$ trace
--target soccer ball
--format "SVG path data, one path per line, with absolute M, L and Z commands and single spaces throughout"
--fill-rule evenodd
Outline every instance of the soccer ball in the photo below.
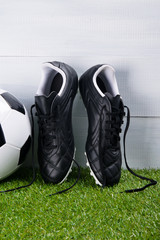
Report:
M 4 90 L 0 89 L 0 180 L 4 179 L 10 175 L 14 172 L 24 163 L 25 157 L 30 147 L 31 141 L 31 127 L 29 118 L 26 110 L 22 103 L 10 93 Z

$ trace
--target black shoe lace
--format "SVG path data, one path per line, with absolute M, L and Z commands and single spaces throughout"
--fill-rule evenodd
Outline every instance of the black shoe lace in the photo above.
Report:
M 120 140 L 120 136 L 119 135 L 122 131 L 121 126 L 123 122 L 123 120 L 124 112 L 121 110 L 114 107 L 112 108 L 112 112 L 106 112 L 107 118 L 109 120 L 106 120 L 105 137 L 107 141 L 107 148 L 111 148 L 116 150 L 118 148 L 118 144 Z
M 52 149 L 57 147 L 56 140 L 56 135 L 57 125 L 58 119 L 56 119 L 55 114 L 47 115 L 43 115 L 36 113 L 36 116 L 38 116 L 38 121 L 40 134 L 43 144 L 44 147 L 49 150 L 49 149 L 53 148 Z
M 58 122 L 59 120 L 57 116 L 58 115 L 57 112 L 58 109 L 54 109 L 56 110 L 50 115 L 44 115 L 36 113 L 35 115 L 38 116 L 38 120 L 39 128 L 41 136 L 43 142 L 43 146 L 45 146 L 45 149 L 51 150 L 49 149 L 57 148 L 56 132 L 58 128 Z M 77 178 L 75 182 L 69 187 L 65 189 L 59 191 L 55 193 L 48 195 L 51 196 L 59 194 L 66 192 L 72 188 L 76 185 L 80 178 L 80 167 L 77 161 L 70 156 L 70 157 L 75 164 L 76 164 L 78 171 Z M 54 141 L 54 145 L 53 143 Z M 33 122 L 34 124 L 34 121 Z M 67 147 L 66 148 L 67 150 Z
M 26 185 L 20 186 L 12 189 L 4 190 L 0 191 L 0 193 L 4 193 L 13 191 L 28 187 L 32 185 L 35 180 L 36 176 L 35 164 L 34 157 L 34 131 L 33 122 L 34 122 L 33 118 L 33 114 L 32 112 L 35 105 L 32 105 L 30 110 L 31 114 L 32 124 L 31 123 L 32 127 L 32 141 L 31 145 L 32 151 L 31 149 L 32 153 L 31 152 L 32 156 L 32 178 L 31 182 Z
M 67 188 L 57 192 L 49 195 L 50 196 L 56 195 L 66 192 L 72 188 L 76 185 L 80 178 L 80 167 L 76 160 L 74 159 L 71 160 L 76 164 L 76 165 L 78 169 L 77 179 L 76 180 L 71 186 Z
M 126 139 L 126 135 L 129 128 L 130 122 L 130 111 L 128 107 L 127 106 L 123 106 L 127 109 L 127 120 L 125 129 L 124 134 L 123 140 L 124 154 L 125 163 L 127 168 L 130 173 L 139 178 L 143 180 L 146 180 L 150 182 L 144 186 L 140 188 L 138 188 L 126 190 L 123 192 L 129 193 L 138 192 L 142 191 L 147 188 L 153 185 L 156 185 L 157 183 L 157 181 L 143 176 L 139 175 L 132 170 L 129 166 L 127 162 L 126 151 L 126 143 L 125 145 Z
M 120 140 L 119 134 L 121 133 L 121 126 L 123 123 L 123 117 L 125 116 L 125 112 L 120 109 L 118 109 L 114 107 L 112 107 L 112 112 L 107 112 L 106 110 L 107 118 L 106 123 L 105 136 L 107 144 L 107 148 L 109 149 L 110 148 L 115 149 L 115 150 L 119 148 L 119 144 L 118 144 Z M 129 128 L 130 122 L 130 111 L 128 107 L 126 106 L 123 107 L 126 109 L 127 109 L 127 117 L 126 126 L 124 132 L 123 140 L 124 156 L 126 167 L 130 173 L 139 178 L 143 180 L 146 180 L 150 182 L 144 186 L 144 187 L 126 190 L 123 192 L 130 193 L 142 191 L 148 187 L 152 186 L 157 184 L 157 181 L 154 180 L 143 176 L 139 175 L 132 170 L 129 166 L 127 162 L 126 151 L 126 136 Z M 105 186 L 104 183 L 103 186 Z M 105 183 L 105 178 L 104 181 Z

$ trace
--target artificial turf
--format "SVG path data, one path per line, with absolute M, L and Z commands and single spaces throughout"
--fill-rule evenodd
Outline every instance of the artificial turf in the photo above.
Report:
M 18 239 L 85 239 L 93 239 L 97 240 L 102 239 L 117 239 L 160 240 L 160 192 L 159 188 L 160 176 L 160 170 L 137 170 L 138 173 L 152 178 L 157 180 L 158 184 L 143 191 L 138 193 L 121 193 L 119 192 L 130 188 L 143 186 L 144 181 L 139 180 L 133 176 L 126 170 L 122 170 L 122 176 L 119 184 L 113 187 L 102 189 L 96 185 L 93 179 L 89 174 L 88 169 L 81 169 L 81 178 L 75 187 L 71 190 L 65 193 L 59 195 L 49 196 L 50 194 L 68 187 L 75 181 L 77 173 L 76 168 L 69 176 L 67 181 L 60 185 L 45 184 L 38 172 L 36 181 L 28 188 L 12 192 L 0 194 L 0 239 L 7 239 L 11 240 Z M 1 182 L 0 186 L 1 190 L 11 188 L 22 185 L 31 179 L 31 169 L 24 169 L 14 174 L 6 180 Z

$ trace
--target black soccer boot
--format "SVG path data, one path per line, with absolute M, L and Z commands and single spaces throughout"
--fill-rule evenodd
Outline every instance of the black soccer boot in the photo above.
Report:
M 111 186 L 119 182 L 121 174 L 121 159 L 120 138 L 121 126 L 123 122 L 124 108 L 122 100 L 120 96 L 115 76 L 115 71 L 111 66 L 103 64 L 104 65 L 97 65 L 91 68 L 82 75 L 79 82 L 80 93 L 81 93 L 84 104 L 87 110 L 88 118 L 88 135 L 86 143 L 86 147 L 87 165 L 90 167 L 91 173 L 95 179 L 97 184 L 104 186 Z
M 38 159 L 40 167 L 40 171 L 43 178 L 45 182 L 62 183 L 66 178 L 71 170 L 73 162 L 75 148 L 74 147 L 74 140 L 72 130 L 72 109 L 73 101 L 77 92 L 78 84 L 78 78 L 76 73 L 73 68 L 64 63 L 58 62 L 49 62 L 43 64 L 42 74 L 42 78 L 38 89 L 35 98 L 35 103 L 37 112 L 39 128 L 38 145 Z

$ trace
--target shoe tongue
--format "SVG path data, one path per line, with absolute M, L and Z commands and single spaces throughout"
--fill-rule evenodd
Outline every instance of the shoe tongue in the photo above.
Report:
M 120 95 L 118 95 L 114 97 L 112 101 L 112 107 L 119 108 L 120 106 Z
M 49 96 L 42 95 L 40 96 L 35 96 L 35 100 L 37 107 L 38 105 L 38 110 L 39 110 L 41 114 L 48 115 L 49 115 L 51 111 L 51 107 L 54 100 L 57 95 L 57 93 L 53 91 Z
M 114 97 L 109 93 L 104 94 L 106 95 L 110 102 L 112 107 L 117 108 L 119 108 L 120 104 L 120 98 L 121 100 L 120 95 L 117 95 Z

